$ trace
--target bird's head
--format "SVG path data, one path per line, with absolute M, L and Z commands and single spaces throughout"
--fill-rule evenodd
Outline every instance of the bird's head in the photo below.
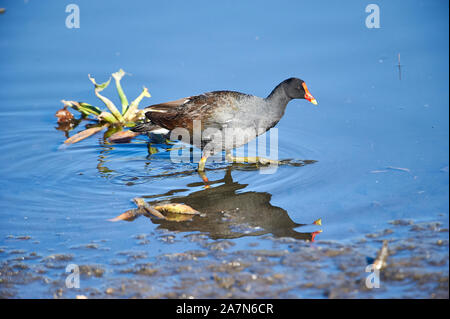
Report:
M 305 99 L 312 103 L 316 106 L 318 104 L 316 100 L 309 91 L 304 81 L 300 79 L 296 78 L 290 78 L 284 81 L 283 81 L 282 85 L 287 96 L 292 99 Z

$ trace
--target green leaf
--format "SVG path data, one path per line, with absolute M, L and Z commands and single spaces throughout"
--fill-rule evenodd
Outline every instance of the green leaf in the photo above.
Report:
M 89 73 L 88 76 L 88 77 L 93 84 L 95 85 L 95 89 L 99 91 L 97 92 L 100 92 L 109 86 L 109 84 L 111 80 L 111 78 L 110 77 L 108 81 L 101 84 L 97 84 L 95 80 L 95 78 L 91 77 Z
M 121 113 L 118 110 L 112 101 L 107 98 L 103 96 L 99 93 L 103 90 L 109 85 L 111 78 L 106 82 L 101 84 L 97 84 L 94 78 L 89 75 L 88 76 L 90 80 L 95 86 L 95 92 L 96 96 L 104 102 L 107 107 L 118 121 L 121 122 L 124 120 Z
M 81 102 L 79 102 L 79 108 L 83 110 L 85 112 L 89 114 L 91 114 L 97 116 L 101 114 L 101 109 L 95 106 L 93 106 L 87 103 Z
M 139 104 L 144 97 L 151 97 L 151 96 L 146 87 L 143 87 L 143 90 L 139 96 L 133 101 L 131 103 L 124 116 L 125 119 L 131 121 L 136 117 L 136 113 L 138 112 L 138 108 Z
M 112 78 L 113 77 L 115 81 L 116 87 L 119 97 L 121 101 L 122 107 L 122 115 L 124 115 L 126 111 L 129 104 L 129 103 L 125 94 L 123 90 L 120 82 L 123 77 L 125 74 L 124 70 L 122 69 L 119 70 L 119 71 L 112 74 Z
M 102 112 L 99 108 L 86 103 L 81 102 L 71 101 L 61 100 L 61 101 L 64 105 L 72 108 L 87 116 L 88 115 L 93 114 L 91 115 L 97 116 Z
M 98 120 L 101 121 L 103 121 L 102 120 L 112 124 L 118 123 L 118 121 L 111 113 L 104 111 L 98 116 Z

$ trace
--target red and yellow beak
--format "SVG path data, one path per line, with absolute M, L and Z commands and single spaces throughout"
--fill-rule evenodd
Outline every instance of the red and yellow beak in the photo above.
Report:
M 316 100 L 311 94 L 308 89 L 305 83 L 302 83 L 303 89 L 304 87 L 305 94 L 304 98 L 313 104 L 316 105 L 318 104 Z

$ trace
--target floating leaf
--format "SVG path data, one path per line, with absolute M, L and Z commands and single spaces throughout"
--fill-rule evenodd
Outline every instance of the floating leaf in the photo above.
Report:
M 133 132 L 133 131 L 128 130 L 126 131 L 120 131 L 113 134 L 109 137 L 109 141 L 111 142 L 118 143 L 126 143 L 130 142 L 133 138 L 140 135 L 142 133 L 137 132 Z
M 129 210 L 114 218 L 107 220 L 113 222 L 114 222 L 122 220 L 129 221 L 131 221 L 137 218 L 139 214 L 138 214 L 136 209 L 131 209 L 133 210 Z
M 104 103 L 110 112 L 104 111 L 97 107 L 83 102 L 61 100 L 64 104 L 64 109 L 70 107 L 80 112 L 83 116 L 78 120 L 74 120 L 69 123 L 71 125 L 61 125 L 65 121 L 69 121 L 71 112 L 62 110 L 57 113 L 59 127 L 56 129 L 63 129 L 67 131 L 75 126 L 86 117 L 92 115 L 98 122 L 106 122 L 110 129 L 104 135 L 104 139 L 112 137 L 110 141 L 119 143 L 128 142 L 134 137 L 139 135 L 131 132 L 125 132 L 115 135 L 117 130 L 112 128 L 119 128 L 120 131 L 125 127 L 135 127 L 136 121 L 145 118 L 144 110 L 138 110 L 138 106 L 141 100 L 145 97 L 150 97 L 148 89 L 144 87 L 142 93 L 129 105 L 127 98 L 121 85 L 121 81 L 126 73 L 122 68 L 118 71 L 112 74 L 112 78 L 115 80 L 116 88 L 120 98 L 122 106 L 122 112 L 119 112 L 117 108 L 111 100 L 99 93 L 109 86 L 111 79 L 103 83 L 98 84 L 93 76 L 88 75 L 89 80 L 94 84 L 96 96 Z M 82 131 L 66 141 L 65 144 L 75 143 L 95 133 L 96 129 Z M 68 136 L 66 131 L 66 138 Z
M 92 135 L 102 130 L 107 126 L 105 125 L 103 126 L 93 127 L 82 131 L 67 139 L 64 143 L 67 144 L 72 144 L 80 141 L 87 138 Z
M 124 115 L 126 111 L 129 104 L 129 103 L 125 94 L 123 90 L 120 82 L 123 77 L 125 74 L 124 70 L 122 69 L 119 70 L 119 71 L 112 74 L 112 78 L 113 77 L 115 81 L 116 87 L 119 97 L 121 101 L 122 107 L 122 115 Z
M 55 115 L 58 119 L 57 122 L 60 123 L 66 123 L 72 121 L 74 117 L 72 113 L 70 111 L 69 112 L 65 106 L 63 109 L 58 110 L 55 114 Z

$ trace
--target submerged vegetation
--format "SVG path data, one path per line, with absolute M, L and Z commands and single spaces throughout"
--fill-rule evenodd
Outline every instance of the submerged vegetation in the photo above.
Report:
M 70 100 L 61 100 L 64 105 L 63 109 L 58 110 L 55 115 L 58 119 L 58 129 L 68 132 L 73 129 L 83 120 L 91 120 L 97 122 L 92 125 L 87 125 L 86 129 L 72 136 L 67 138 L 64 144 L 72 144 L 78 142 L 103 130 L 108 129 L 104 137 L 111 140 L 120 142 L 129 140 L 139 134 L 128 130 L 124 132 L 123 128 L 128 127 L 133 127 L 137 121 L 144 119 L 144 111 L 139 109 L 139 105 L 144 97 L 152 97 L 145 86 L 139 96 L 130 103 L 129 103 L 121 85 L 121 79 L 127 74 L 121 69 L 111 75 L 115 82 L 117 92 L 119 96 L 121 104 L 121 112 L 111 100 L 100 93 L 108 87 L 111 81 L 111 77 L 105 83 L 97 84 L 96 79 L 88 75 L 89 79 L 94 85 L 94 90 L 95 94 L 105 105 L 109 111 L 103 110 L 98 107 L 85 102 L 81 102 Z M 81 113 L 81 117 L 77 120 L 67 108 L 70 108 Z

